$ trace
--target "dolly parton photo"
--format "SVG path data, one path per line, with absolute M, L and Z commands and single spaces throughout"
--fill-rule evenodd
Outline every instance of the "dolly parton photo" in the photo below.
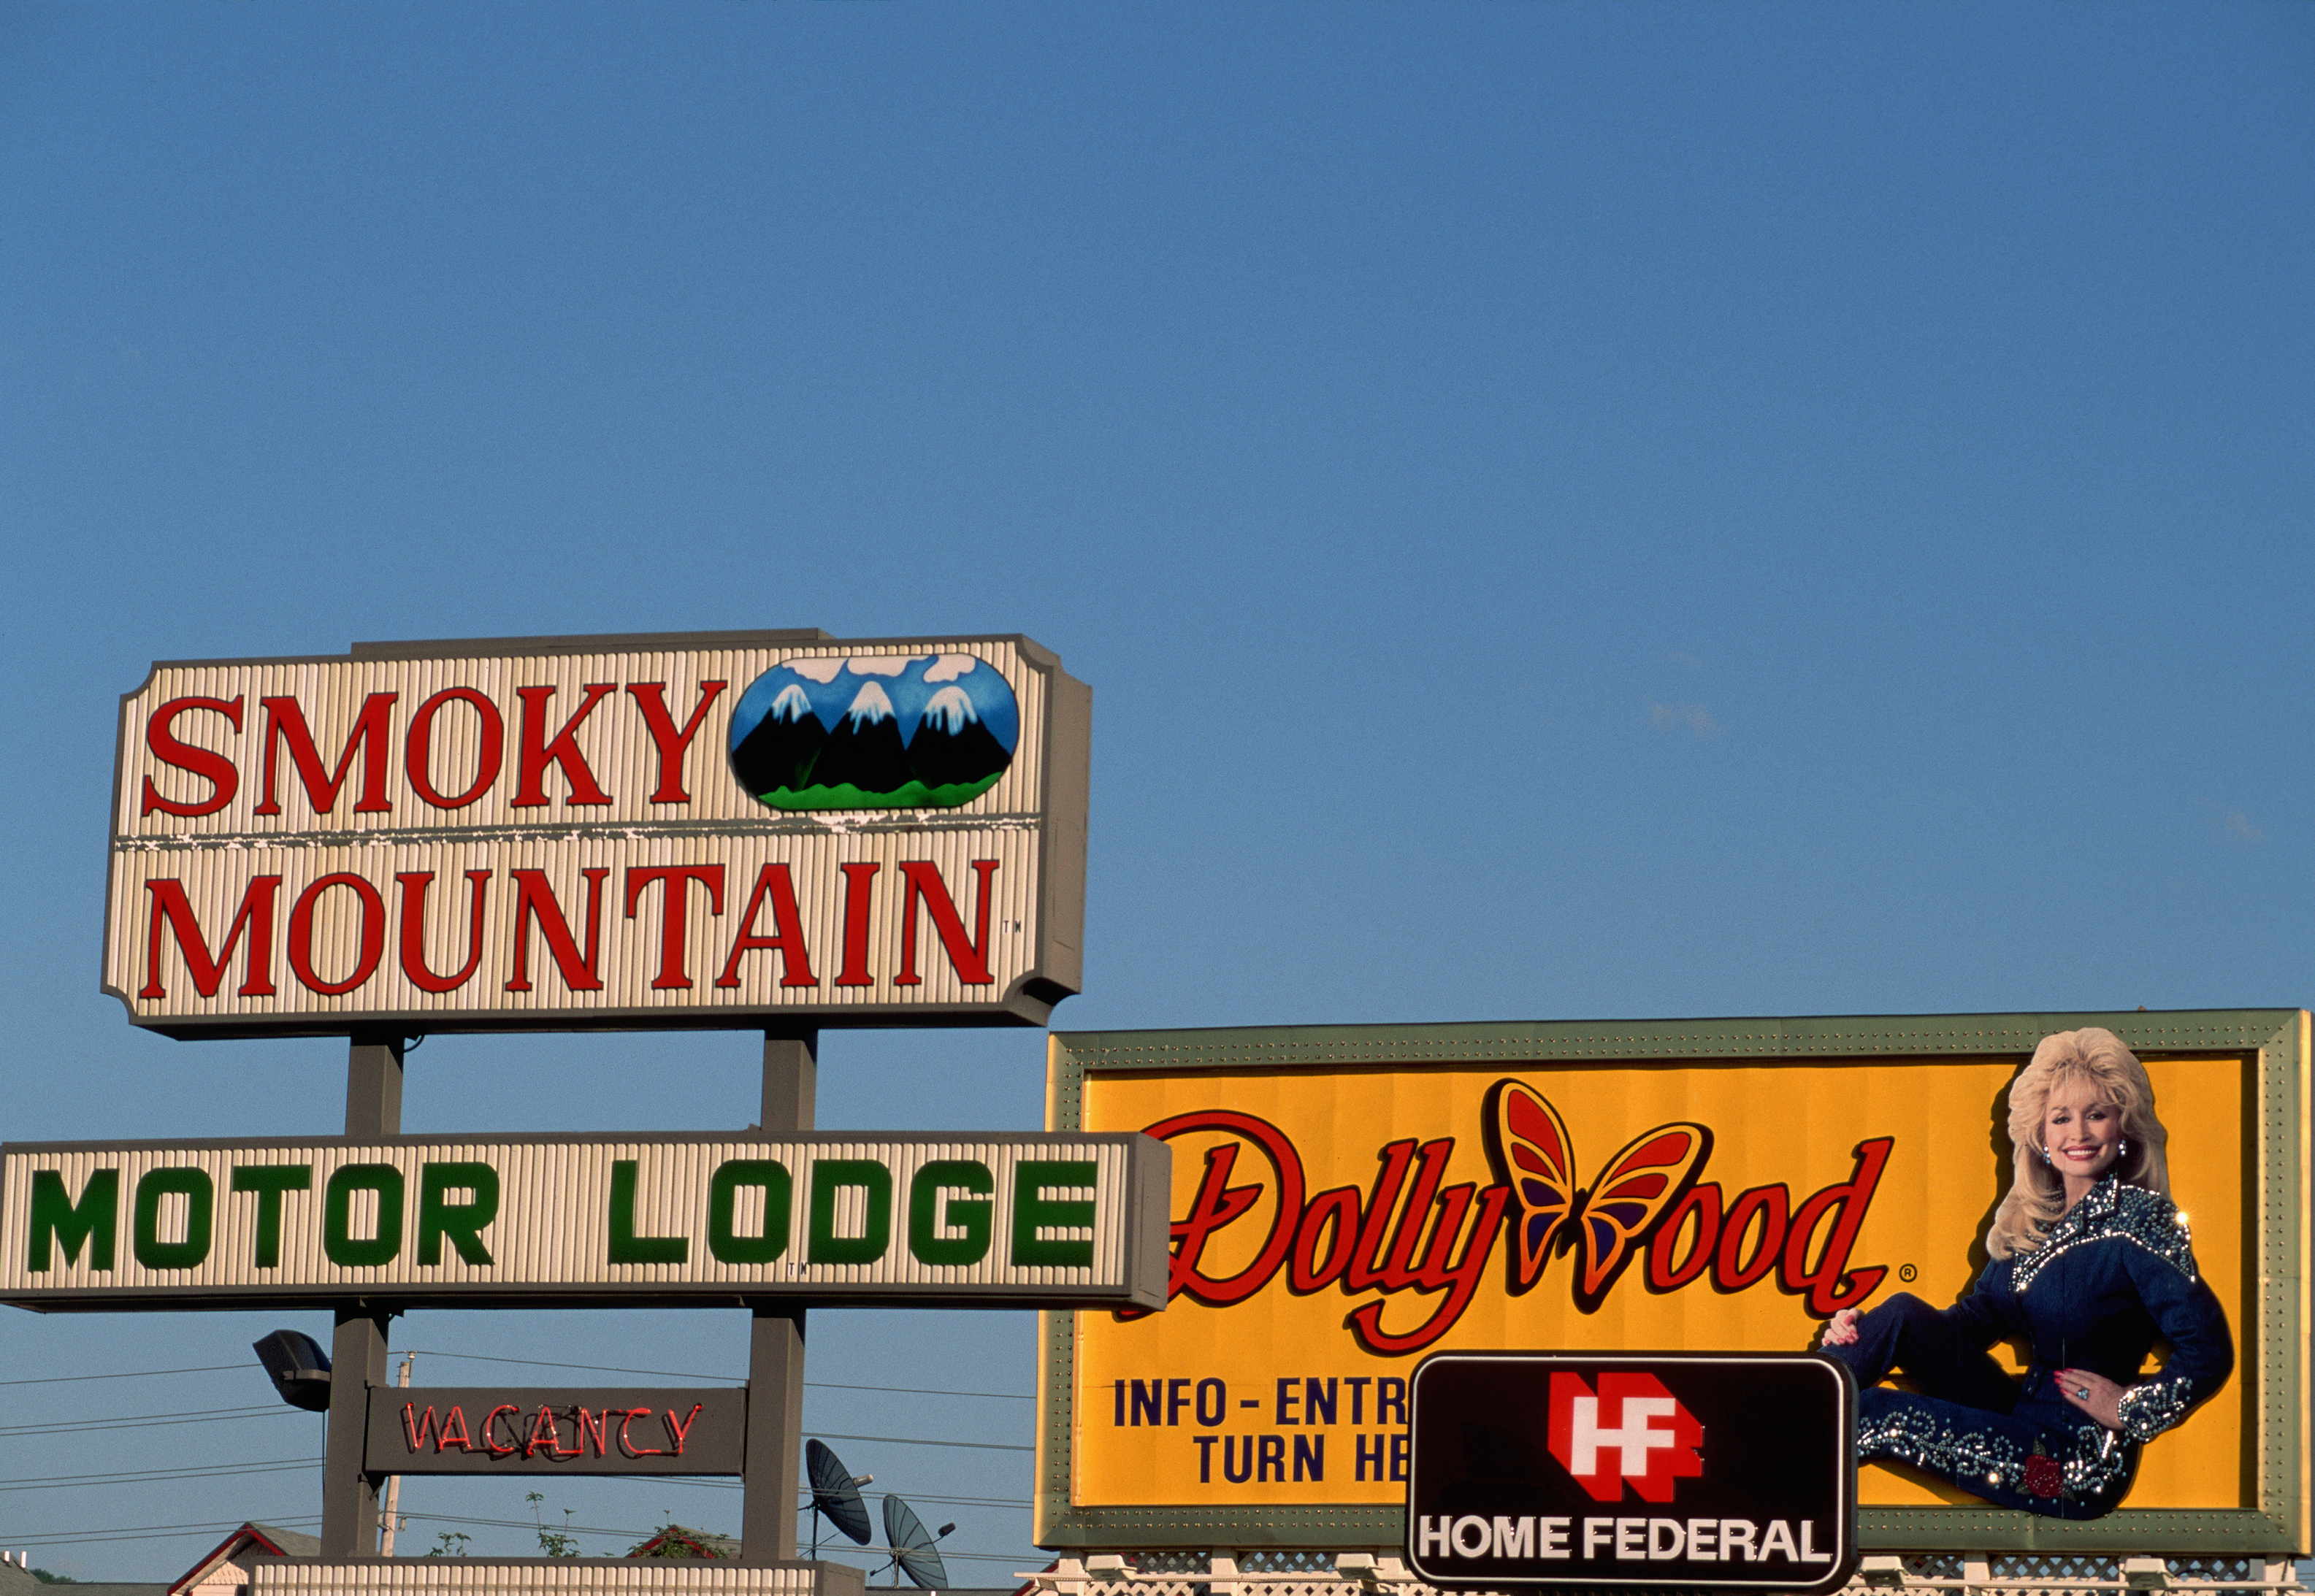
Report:
M 2233 1366 L 2232 1341 L 2221 1308 L 2198 1270 L 2186 1221 L 2171 1201 L 2164 1130 L 2142 1064 L 2110 1031 L 2089 1028 L 2045 1036 L 2009 1088 L 2008 1126 L 2015 1169 L 1985 1243 L 1991 1261 L 1961 1302 L 1942 1310 L 1904 1292 L 1864 1313 L 1843 1309 L 1824 1326 L 1822 1349 L 1853 1370 L 1860 1386 L 1857 1454 L 1859 1463 L 1884 1459 L 1937 1476 L 1992 1504 L 2067 1520 L 2098 1518 L 2119 1505 L 2135 1476 L 2140 1451 L 2223 1385 Z M 1988 1352 L 1995 1342 L 2015 1338 L 2029 1350 L 2023 1378 L 2008 1374 Z M 2159 1372 L 2145 1371 L 2146 1357 L 2159 1341 L 2170 1350 Z M 1905 1375 L 1914 1390 L 1882 1385 L 1892 1373 Z

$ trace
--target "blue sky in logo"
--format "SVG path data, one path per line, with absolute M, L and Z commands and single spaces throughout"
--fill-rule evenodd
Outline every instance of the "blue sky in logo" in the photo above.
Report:
M 942 688 L 953 686 L 962 692 L 990 734 L 1009 753 L 1016 748 L 1019 732 L 1019 706 L 1009 684 L 993 666 L 969 654 L 925 654 L 800 659 L 772 668 L 749 685 L 734 708 L 729 740 L 734 749 L 752 732 L 786 687 L 800 686 L 822 725 L 832 732 L 867 682 L 876 682 L 891 703 L 905 741 L 912 740 L 925 708 Z

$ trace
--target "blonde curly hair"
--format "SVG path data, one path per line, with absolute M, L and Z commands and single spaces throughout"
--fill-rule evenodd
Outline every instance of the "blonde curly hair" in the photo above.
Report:
M 1998 1259 L 2035 1250 L 2067 1207 L 2062 1176 L 2049 1163 L 2043 1139 L 2043 1122 L 2050 1095 L 2063 1081 L 2086 1080 L 2119 1110 L 2126 1151 L 2114 1167 L 2118 1179 L 2168 1198 L 2167 1133 L 2155 1113 L 2153 1092 L 2142 1064 L 2112 1032 L 2089 1027 L 2045 1036 L 2011 1085 L 2007 1129 L 2013 1148 L 2013 1180 L 1997 1211 L 1986 1245 L 1990 1255 Z

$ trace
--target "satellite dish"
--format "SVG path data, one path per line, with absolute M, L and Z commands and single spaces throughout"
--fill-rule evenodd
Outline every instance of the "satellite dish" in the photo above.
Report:
M 858 1486 L 874 1479 L 871 1476 L 853 1476 L 830 1449 L 815 1438 L 806 1442 L 805 1459 L 816 1516 L 813 1544 L 816 1554 L 818 1516 L 822 1516 L 856 1544 L 866 1545 L 874 1532 Z
M 912 1583 L 924 1590 L 946 1589 L 948 1579 L 945 1564 L 936 1546 L 936 1537 L 928 1532 L 914 1511 L 899 1495 L 888 1494 L 883 1498 L 883 1515 L 890 1548 L 899 1571 L 905 1574 Z M 942 1535 L 955 1528 L 953 1524 L 943 1527 Z

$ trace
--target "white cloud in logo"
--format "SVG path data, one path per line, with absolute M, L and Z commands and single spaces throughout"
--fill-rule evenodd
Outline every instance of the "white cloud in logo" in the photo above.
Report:
M 895 678 L 901 674 L 917 656 L 872 656 L 849 659 L 845 662 L 846 668 L 855 675 L 873 677 Z
M 804 678 L 824 685 L 832 681 L 846 662 L 841 658 L 822 658 L 790 659 L 783 662 L 785 668 Z
M 973 656 L 960 654 L 944 654 L 927 669 L 924 678 L 927 684 L 936 685 L 952 681 L 969 674 L 976 668 L 978 661 Z
M 2245 841 L 2257 841 L 2264 838 L 2265 832 L 2251 822 L 2242 811 L 2235 811 L 2226 814 L 2223 823 L 2230 833 Z

